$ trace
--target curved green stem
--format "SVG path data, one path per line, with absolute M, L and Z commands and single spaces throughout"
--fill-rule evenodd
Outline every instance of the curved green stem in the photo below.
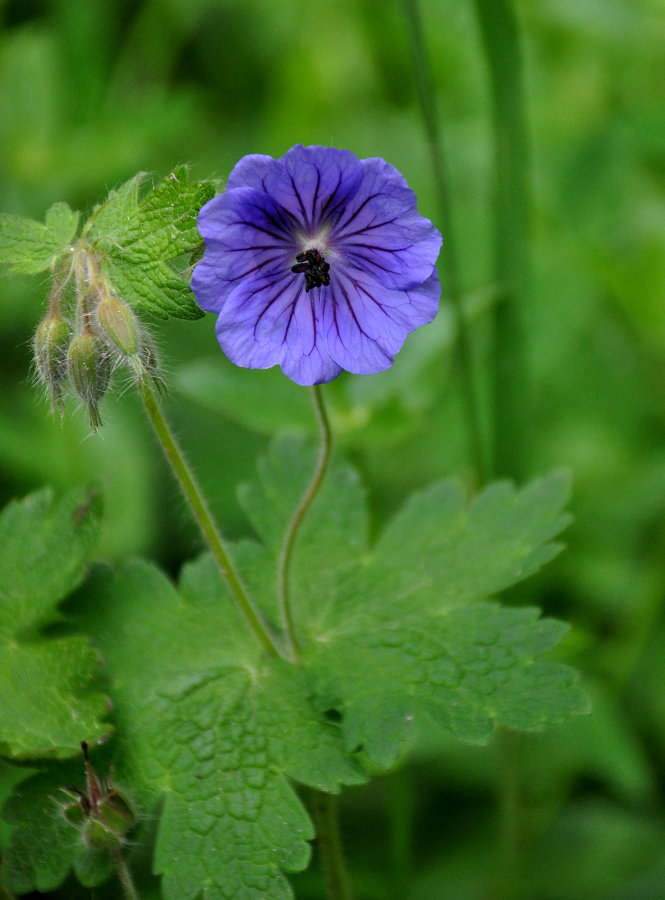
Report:
M 473 344 L 467 317 L 463 308 L 456 237 L 452 214 L 451 193 L 449 187 L 448 168 L 435 101 L 435 91 L 426 49 L 419 7 L 417 0 L 403 0 L 408 30 L 412 61 L 422 118 L 425 129 L 434 178 L 439 217 L 438 225 L 443 239 L 443 250 L 441 256 L 441 266 L 445 289 L 455 310 L 458 327 L 458 344 L 462 384 L 463 401 L 465 405 L 469 443 L 472 462 L 481 480 L 486 481 L 489 469 L 488 453 L 483 435 L 482 418 L 474 373 L 473 354 Z
M 145 408 L 159 442 L 206 542 L 213 555 L 226 582 L 233 599 L 248 625 L 266 653 L 273 657 L 281 655 L 270 633 L 259 612 L 254 605 L 231 560 L 201 491 L 185 458 L 161 411 L 155 395 L 146 378 L 141 378 L 138 382 L 139 391 Z
M 329 900 L 352 900 L 352 894 L 344 860 L 340 829 L 336 796 L 316 790 L 313 794 L 313 815 L 315 823 L 320 861 L 325 881 L 327 893 Z
M 319 426 L 320 448 L 315 469 L 311 479 L 289 524 L 285 537 L 279 562 L 278 575 L 278 593 L 280 614 L 282 623 L 294 661 L 300 662 L 300 648 L 296 632 L 290 600 L 290 564 L 297 534 L 304 518 L 321 485 L 326 472 L 331 452 L 332 438 L 329 420 L 327 415 L 320 385 L 313 385 L 312 394 Z
M 124 897 L 128 900 L 139 900 L 139 895 L 135 886 L 129 869 L 121 851 L 118 851 L 111 854 L 118 878 L 123 890 Z

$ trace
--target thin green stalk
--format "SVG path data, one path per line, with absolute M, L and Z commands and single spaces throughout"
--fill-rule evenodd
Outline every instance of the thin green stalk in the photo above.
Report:
M 523 315 L 526 304 L 530 270 L 529 253 L 529 161 L 523 83 L 523 66 L 518 25 L 510 0 L 474 0 L 488 67 L 494 141 L 494 232 L 495 274 L 502 300 L 496 306 L 495 310 L 493 409 L 494 470 L 496 475 L 520 478 L 528 474 L 527 453 L 531 405 L 526 367 Z
M 404 766 L 389 775 L 386 780 L 390 847 L 390 861 L 388 895 L 391 900 L 402 900 L 407 894 L 411 884 L 413 861 L 414 805 L 414 792 L 410 769 Z
M 524 811 L 522 791 L 523 787 L 520 768 L 520 759 L 521 736 L 502 727 L 496 734 L 496 786 L 498 811 L 500 863 L 493 888 L 493 895 L 502 900 L 515 900 L 523 895 L 522 884 L 524 841 Z
M 352 894 L 344 859 L 339 822 L 337 799 L 335 795 L 318 791 L 314 791 L 313 796 L 313 813 L 316 829 L 319 856 L 329 900 L 352 900 Z
M 275 657 L 280 655 L 278 648 L 261 616 L 252 601 L 237 573 L 215 524 L 202 493 L 186 460 L 160 409 L 156 396 L 146 378 L 140 378 L 138 384 L 141 398 L 158 440 L 205 540 L 217 563 L 237 607 L 262 647 L 270 656 Z
M 311 479 L 289 524 L 285 537 L 279 562 L 278 575 L 278 593 L 280 614 L 283 628 L 287 638 L 293 659 L 298 662 L 300 658 L 300 650 L 290 600 L 290 565 L 297 535 L 302 522 L 321 485 L 327 469 L 331 451 L 332 441 L 331 429 L 324 402 L 320 385 L 313 385 L 312 396 L 319 426 L 320 446 L 316 466 Z
M 111 854 L 118 878 L 123 890 L 123 894 L 126 900 L 139 900 L 139 895 L 134 884 L 131 874 L 123 855 L 121 851 L 119 851 Z
M 528 453 L 532 403 L 526 365 L 524 317 L 529 283 L 529 161 L 523 85 L 523 66 L 518 25 L 510 0 L 474 0 L 488 68 L 494 141 L 494 233 L 495 275 L 502 299 L 495 307 L 493 377 L 493 418 L 494 474 L 519 479 L 528 474 Z M 519 756 L 519 739 L 508 731 L 501 731 L 497 737 L 497 784 L 501 858 L 497 895 L 507 899 L 519 896 L 523 853 L 522 833 L 525 811 L 522 801 L 523 777 Z
M 435 90 L 425 43 L 418 0 L 403 0 L 405 14 L 408 30 L 412 62 L 423 122 L 425 129 L 434 178 L 439 214 L 438 224 L 443 240 L 441 264 L 445 290 L 456 312 L 458 331 L 458 343 L 461 372 L 463 401 L 466 409 L 467 428 L 472 462 L 481 481 L 485 481 L 488 473 L 488 454 L 483 433 L 482 420 L 474 373 L 472 338 L 468 321 L 463 308 L 456 238 L 452 214 L 451 192 L 449 188 L 448 168 L 435 101 Z

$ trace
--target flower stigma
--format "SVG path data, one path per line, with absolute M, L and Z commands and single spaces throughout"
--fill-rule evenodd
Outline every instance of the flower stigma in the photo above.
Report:
M 312 248 L 304 251 L 296 255 L 296 265 L 291 266 L 291 271 L 295 273 L 303 273 L 305 277 L 305 289 L 307 293 L 315 287 L 326 286 L 330 284 L 330 265 L 316 248 Z

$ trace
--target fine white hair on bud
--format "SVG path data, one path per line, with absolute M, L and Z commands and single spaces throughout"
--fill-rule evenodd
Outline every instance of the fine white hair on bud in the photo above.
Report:
M 67 356 L 68 372 L 74 391 L 86 405 L 89 413 L 91 426 L 96 431 L 102 423 L 99 407 L 99 402 L 108 389 L 111 372 L 110 358 L 103 344 L 93 332 L 87 328 L 74 337 L 69 346 Z
M 71 325 L 59 312 L 50 312 L 39 325 L 36 331 L 33 344 L 34 360 L 38 379 L 46 387 L 53 411 L 62 407 L 62 388 L 67 376 L 67 353 L 71 338 Z
M 136 383 L 149 379 L 160 392 L 164 389 L 164 382 L 150 335 L 130 305 L 121 298 L 103 268 L 103 261 L 93 248 L 78 244 L 65 264 L 53 273 L 47 314 L 37 328 L 33 341 L 34 364 L 38 381 L 45 387 L 53 410 L 62 411 L 63 397 L 68 389 L 86 405 L 93 430 L 101 426 L 100 402 L 109 389 L 112 373 L 124 368 Z
M 95 331 L 109 347 L 109 349 L 118 351 L 123 357 L 132 357 L 138 354 L 141 345 L 140 330 L 136 316 L 127 304 L 118 298 L 110 294 L 105 294 L 94 310 L 93 319 Z

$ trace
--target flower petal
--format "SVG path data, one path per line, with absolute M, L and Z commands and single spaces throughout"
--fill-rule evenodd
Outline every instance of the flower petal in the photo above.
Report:
M 330 381 L 344 369 L 361 374 L 388 369 L 409 331 L 434 319 L 441 291 L 435 266 L 442 239 L 430 221 L 418 215 L 416 198 L 398 171 L 380 159 L 358 160 L 352 153 L 328 147 L 296 145 L 279 160 L 257 154 L 243 158 L 229 176 L 226 193 L 211 200 L 201 211 L 198 224 L 206 245 L 203 260 L 196 266 L 191 284 L 201 308 L 219 313 L 216 332 L 221 346 L 234 363 L 253 369 L 280 365 L 285 374 L 302 385 Z
M 352 152 L 328 147 L 295 145 L 279 161 L 259 154 L 246 157 L 237 164 L 228 179 L 227 191 L 242 186 L 251 186 L 267 193 L 299 220 L 304 237 L 312 237 L 328 222 L 334 223 L 341 215 L 350 199 L 357 192 L 364 175 L 361 161 Z
M 288 270 L 295 252 L 294 229 L 299 225 L 268 195 L 253 188 L 244 187 L 229 191 L 213 198 L 201 209 L 198 219 L 198 226 L 206 247 L 203 260 L 195 267 L 192 283 L 199 305 L 207 311 L 219 312 L 226 296 L 240 281 L 257 274 L 270 275 Z
M 226 192 L 239 187 L 254 187 L 260 190 L 266 191 L 262 181 L 266 174 L 275 164 L 276 160 L 272 156 L 261 154 L 249 154 L 240 159 L 229 174 L 226 184 Z
M 362 160 L 364 176 L 356 195 L 349 202 L 334 232 L 334 246 L 350 264 L 390 288 L 409 288 L 421 283 L 429 276 L 436 262 L 442 243 L 440 234 L 430 221 L 418 214 L 416 196 L 396 169 L 380 158 Z
M 331 358 L 345 370 L 358 374 L 371 374 L 389 368 L 393 361 L 393 357 L 401 348 L 407 335 L 417 327 L 431 322 L 436 315 L 441 290 L 437 271 L 433 270 L 429 277 L 423 284 L 407 290 L 391 290 L 370 279 L 357 280 L 346 273 L 340 274 L 330 288 L 334 303 L 326 306 L 324 329 L 327 350 Z
M 303 280 L 290 273 L 285 276 L 272 280 L 258 277 L 241 282 L 228 296 L 218 320 L 216 331 L 221 348 L 234 363 L 249 368 L 266 368 L 279 364 L 286 375 L 299 384 L 308 385 L 330 381 L 341 373 L 341 369 L 325 351 L 325 345 L 321 338 L 321 307 L 317 290 L 306 294 Z

